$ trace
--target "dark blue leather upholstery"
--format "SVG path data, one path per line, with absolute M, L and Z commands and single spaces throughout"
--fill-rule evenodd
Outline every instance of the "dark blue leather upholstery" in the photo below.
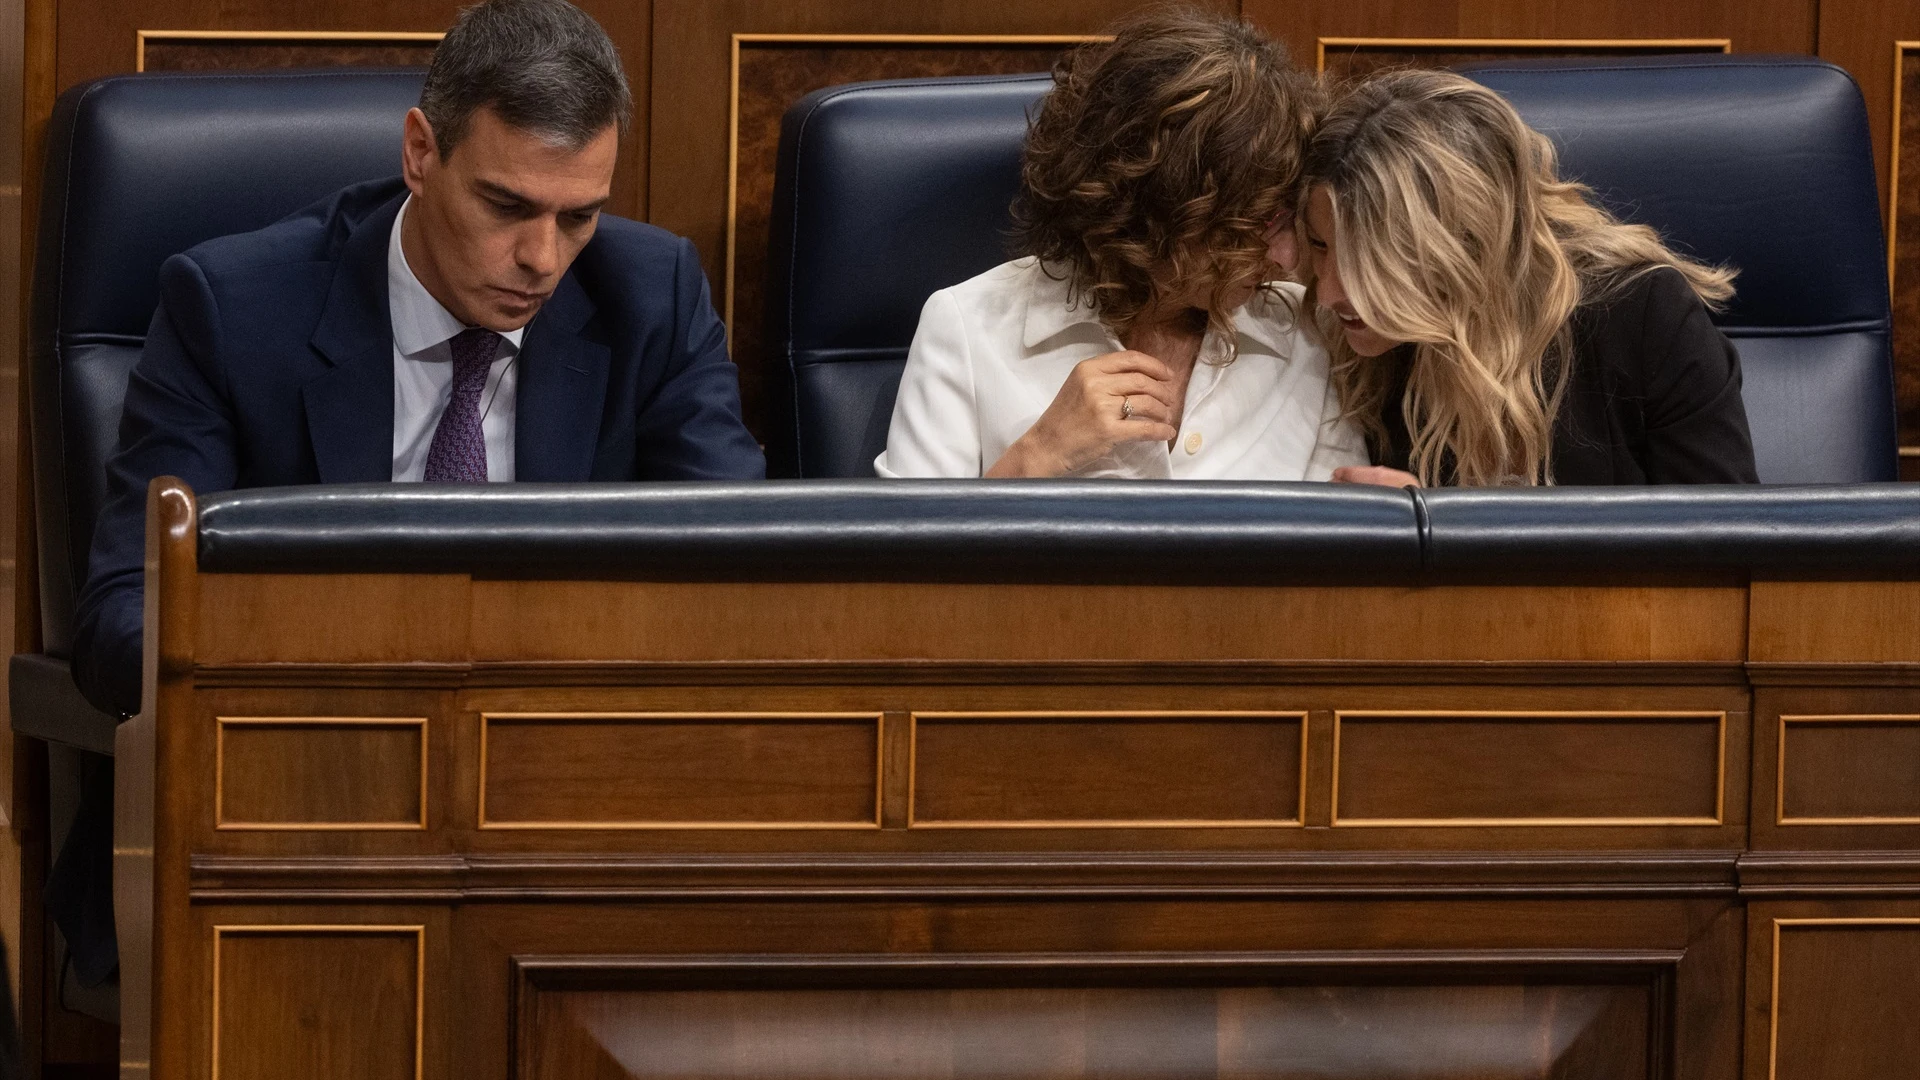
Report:
M 199 565 L 206 572 L 459 572 L 510 577 L 598 576 L 655 580 L 793 581 L 797 580 L 1255 583 L 1411 575 L 1421 564 L 1414 505 L 1405 491 L 1319 484 L 1145 483 L 966 481 L 810 482 L 443 486 L 374 484 L 240 490 L 209 495 L 200 501 Z
M 1885 249 L 1866 115 L 1858 87 L 1842 69 L 1812 58 L 1705 55 L 1475 65 L 1464 72 L 1508 98 L 1532 126 L 1555 140 L 1561 151 L 1563 173 L 1589 184 L 1616 214 L 1657 228 L 1683 251 L 1740 269 L 1736 298 L 1716 321 L 1738 347 L 1760 478 L 1769 484 L 1893 480 L 1897 473 Z
M 386 484 L 239 490 L 200 500 L 199 566 L 202 572 L 450 572 L 513 578 L 593 577 L 613 580 L 1216 583 L 1510 581 L 1523 574 L 1577 582 L 1704 572 L 1902 579 L 1920 578 L 1920 485 L 1400 490 L 1348 485 L 1166 482 L 799 481 L 756 483 L 434 486 Z
M 789 109 L 783 121 L 770 235 L 767 314 L 775 417 L 767 445 L 774 475 L 867 478 L 884 443 L 899 378 L 922 306 L 930 294 L 1008 260 L 1009 205 L 1018 188 L 1019 159 L 1030 109 L 1052 85 L 1043 75 L 877 82 L 834 87 L 811 94 Z
M 74 593 L 85 572 L 88 546 L 104 492 L 104 464 L 114 445 L 127 376 L 138 356 L 157 301 L 158 269 L 167 257 L 208 239 L 264 226 L 350 183 L 398 173 L 401 120 L 418 98 L 424 72 L 409 70 L 137 75 L 109 78 L 75 87 L 61 96 L 51 119 L 34 289 L 31 346 L 36 503 L 38 514 L 43 642 L 48 653 L 65 657 L 71 644 Z
M 1884 251 L 1866 121 L 1858 90 L 1842 70 L 1810 58 L 1673 56 L 1474 66 L 1467 73 L 1506 95 L 1530 122 L 1560 143 L 1566 171 L 1594 186 L 1608 205 L 1630 219 L 1654 225 L 1685 250 L 1740 267 L 1739 295 L 1718 322 L 1740 349 L 1760 477 L 1771 484 L 1891 480 L 1896 468 Z M 884 439 L 899 371 L 925 296 L 1004 260 L 1005 209 L 1015 193 L 1022 117 L 1049 85 L 1044 76 L 1009 79 L 922 80 L 837 86 L 804 99 L 786 115 L 774 207 L 768 338 L 787 388 L 783 400 L 793 428 L 775 434 L 770 450 L 800 476 L 865 476 Z

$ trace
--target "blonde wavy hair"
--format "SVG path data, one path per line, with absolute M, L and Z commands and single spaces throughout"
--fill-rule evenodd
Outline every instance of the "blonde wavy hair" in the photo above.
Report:
M 1568 386 L 1573 344 L 1568 320 L 1582 303 L 1603 302 L 1636 278 L 1666 266 L 1678 271 L 1704 303 L 1717 311 L 1732 294 L 1733 269 L 1710 266 L 1672 251 L 1648 226 L 1625 224 L 1593 203 L 1587 186 L 1559 178 L 1555 148 L 1496 93 L 1455 73 L 1398 69 L 1350 87 L 1330 109 L 1307 151 L 1305 191 L 1324 185 L 1332 195 L 1337 266 L 1346 296 L 1361 319 L 1384 337 L 1413 346 L 1400 408 L 1411 440 L 1410 466 L 1423 484 L 1552 484 L 1552 428 Z M 1331 376 L 1344 411 L 1378 448 L 1387 441 L 1383 413 L 1398 373 L 1397 364 L 1353 353 L 1331 312 L 1312 303 L 1318 329 L 1332 356 Z

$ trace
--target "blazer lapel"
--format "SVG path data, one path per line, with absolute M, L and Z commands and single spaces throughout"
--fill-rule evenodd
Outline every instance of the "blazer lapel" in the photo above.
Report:
M 593 304 L 571 274 L 567 274 L 530 325 L 524 337 L 516 390 L 515 443 L 516 480 L 573 482 L 591 480 L 604 407 L 611 354 L 610 347 L 581 336 L 580 332 L 594 312 Z
M 331 364 L 331 369 L 303 386 L 302 391 L 312 447 L 321 483 L 383 482 L 391 479 L 394 395 L 392 328 L 387 283 L 387 251 L 391 229 L 405 193 L 364 220 L 347 238 L 334 272 L 326 304 L 310 344 Z

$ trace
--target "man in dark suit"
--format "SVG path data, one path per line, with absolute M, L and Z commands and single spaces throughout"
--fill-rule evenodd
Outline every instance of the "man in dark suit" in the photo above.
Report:
M 592 19 L 562 0 L 489 0 L 463 13 L 435 53 L 419 105 L 405 117 L 401 177 L 352 187 L 261 231 L 210 241 L 168 261 L 161 271 L 161 301 L 127 390 L 119 439 L 77 609 L 74 675 L 84 694 L 103 710 L 128 716 L 141 706 L 144 509 L 150 479 L 174 474 L 200 492 L 273 485 L 419 480 L 448 482 L 763 478 L 764 458 L 742 423 L 737 374 L 691 243 L 648 225 L 602 215 L 632 102 L 615 47 Z M 111 771 L 105 767 L 82 791 L 82 807 L 47 885 L 47 905 L 64 932 L 83 986 L 110 977 L 117 958 L 110 909 Z
M 741 422 L 737 377 L 692 244 L 661 229 L 601 214 L 632 105 L 615 48 L 592 19 L 562 0 L 490 0 L 464 13 L 436 52 L 420 102 L 405 118 L 402 177 L 355 186 L 259 232 L 213 240 L 167 261 L 161 272 L 161 302 L 128 389 L 117 451 L 77 613 L 76 678 L 91 701 L 114 713 L 139 708 L 144 503 L 149 479 L 171 473 L 201 492 L 256 486 L 381 481 L 732 479 L 764 477 L 763 455 Z

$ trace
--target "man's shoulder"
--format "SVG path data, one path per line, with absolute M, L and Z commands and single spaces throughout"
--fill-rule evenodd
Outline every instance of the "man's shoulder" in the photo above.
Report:
M 330 263 L 338 259 L 347 237 L 362 223 L 398 199 L 407 190 L 398 176 L 351 186 L 333 193 L 261 229 L 216 238 L 192 247 L 182 254 L 209 281 L 237 277 L 258 283 L 262 277 L 272 278 L 276 270 L 292 270 L 304 277 L 307 268 L 316 263 Z
M 603 301 L 628 293 L 640 298 L 671 295 L 671 285 L 680 268 L 680 260 L 693 257 L 689 241 L 660 227 L 609 214 L 602 214 L 593 237 L 574 262 L 574 271 L 597 299 Z

